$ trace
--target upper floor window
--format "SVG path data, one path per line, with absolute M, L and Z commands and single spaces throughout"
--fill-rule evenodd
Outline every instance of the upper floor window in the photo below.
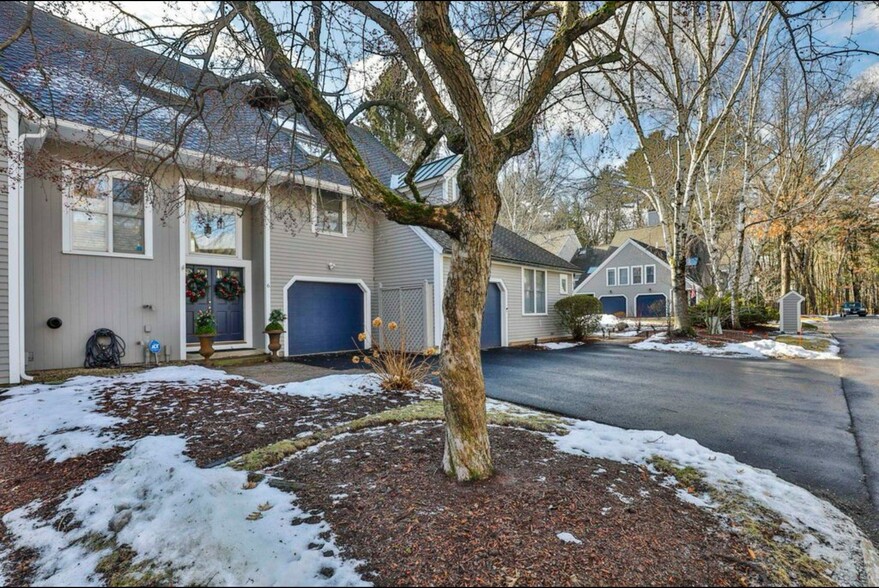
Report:
M 120 170 L 91 175 L 87 170 L 75 170 L 70 168 L 65 171 L 62 248 L 65 253 L 143 258 L 152 258 L 152 217 L 147 181 Z
M 523 314 L 546 314 L 547 310 L 546 276 L 546 272 L 541 270 L 523 269 Z
M 315 191 L 313 198 L 313 228 L 316 233 L 331 234 L 347 236 L 347 202 L 344 195 L 325 191 Z
M 235 207 L 211 202 L 189 201 L 188 208 L 189 253 L 193 255 L 217 255 L 241 257 L 241 210 Z
M 569 290 L 569 276 L 565 274 L 560 274 L 560 294 L 568 294 Z
M 643 283 L 643 268 L 640 266 L 634 266 L 631 268 L 632 276 L 631 274 L 632 280 L 632 285 L 639 285 Z
M 618 270 L 618 281 L 620 286 L 624 286 L 629 285 L 629 267 L 619 267 Z
M 616 268 L 608 268 L 606 271 L 606 286 L 616 286 Z
M 644 268 L 644 274 L 645 278 L 644 283 L 647 284 L 655 284 L 656 280 L 655 265 L 646 265 Z

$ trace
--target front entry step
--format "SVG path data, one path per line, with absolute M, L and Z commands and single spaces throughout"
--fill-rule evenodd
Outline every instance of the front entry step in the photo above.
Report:
M 248 348 L 246 349 L 224 350 L 217 350 L 211 358 L 212 361 L 227 359 L 257 358 L 261 356 L 269 356 L 263 349 Z M 203 357 L 196 351 L 188 351 L 186 357 L 188 361 L 201 361 Z

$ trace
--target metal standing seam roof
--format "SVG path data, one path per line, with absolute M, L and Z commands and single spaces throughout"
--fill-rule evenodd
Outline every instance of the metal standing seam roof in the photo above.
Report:
M 461 160 L 462 156 L 458 154 L 449 155 L 429 162 L 418 168 L 413 176 L 413 182 L 417 184 L 441 177 L 447 173 L 452 168 Z M 406 172 L 403 172 L 393 178 L 391 187 L 395 189 L 399 189 L 403 188 L 403 178 Z

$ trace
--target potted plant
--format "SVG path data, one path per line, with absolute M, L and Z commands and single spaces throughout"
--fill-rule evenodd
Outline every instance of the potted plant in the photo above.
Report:
M 281 347 L 280 337 L 284 332 L 283 323 L 287 317 L 280 309 L 271 310 L 269 317 L 269 321 L 263 332 L 269 336 L 269 341 L 268 348 L 271 353 L 268 360 L 273 361 Z
M 195 333 L 198 337 L 200 341 L 200 345 L 199 352 L 204 359 L 204 365 L 210 365 L 210 358 L 214 353 L 213 342 L 216 335 L 216 320 L 211 310 L 202 310 L 197 313 L 195 319 Z

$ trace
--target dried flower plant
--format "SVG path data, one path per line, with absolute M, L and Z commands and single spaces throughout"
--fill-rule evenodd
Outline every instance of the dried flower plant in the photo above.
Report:
M 408 351 L 406 345 L 405 329 L 392 320 L 385 325 L 381 317 L 375 317 L 371 324 L 378 329 L 383 327 L 390 333 L 399 331 L 399 347 L 380 349 L 375 343 L 370 351 L 362 351 L 352 358 L 353 363 L 368 365 L 379 378 L 381 388 L 387 391 L 417 390 L 432 373 L 432 363 L 430 358 L 437 354 L 438 350 L 432 346 L 419 353 Z M 366 341 L 366 333 L 359 333 L 357 339 L 361 342 Z

